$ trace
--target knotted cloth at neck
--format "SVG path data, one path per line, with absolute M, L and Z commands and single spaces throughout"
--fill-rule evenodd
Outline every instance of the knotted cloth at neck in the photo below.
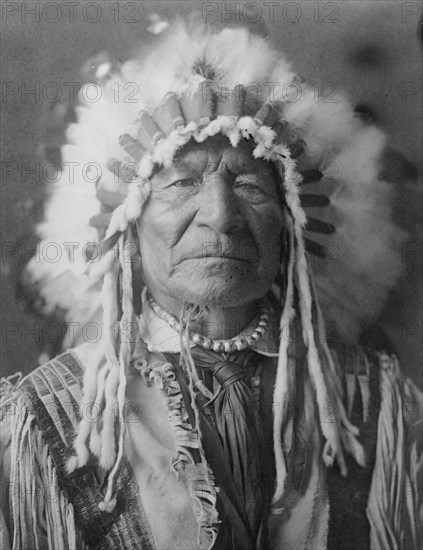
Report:
M 211 373 L 220 387 L 213 401 L 215 422 L 222 442 L 223 450 L 233 478 L 240 503 L 245 513 L 245 519 L 254 541 L 257 538 L 265 507 L 265 479 L 262 452 L 263 446 L 262 441 L 258 408 L 250 385 L 249 366 L 255 363 L 258 357 L 256 353 L 249 350 L 224 355 L 199 347 L 193 347 L 191 351 L 194 362 L 200 377 Z

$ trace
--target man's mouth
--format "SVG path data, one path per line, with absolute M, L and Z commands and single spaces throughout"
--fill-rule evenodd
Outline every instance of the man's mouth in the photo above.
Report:
M 204 255 L 191 256 L 184 258 L 183 261 L 190 260 L 201 260 L 205 261 L 214 259 L 219 260 L 235 261 L 251 263 L 247 258 L 236 255 L 226 254 L 202 254 Z
M 238 243 L 226 243 L 204 242 L 201 246 L 201 248 L 192 250 L 188 253 L 183 255 L 182 260 L 199 260 L 208 261 L 212 260 L 231 261 L 236 261 L 250 264 L 255 263 L 260 260 L 260 254 L 255 244 L 254 244 L 250 240 Z

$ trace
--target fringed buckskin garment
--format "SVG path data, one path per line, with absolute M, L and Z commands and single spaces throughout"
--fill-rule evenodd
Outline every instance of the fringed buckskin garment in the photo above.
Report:
M 235 397 L 218 391 L 214 401 L 200 403 L 202 443 L 195 432 L 186 381 L 178 369 L 179 335 L 153 313 L 145 303 L 140 332 L 149 349 L 134 358 L 134 367 L 128 370 L 125 455 L 117 481 L 117 506 L 111 514 L 98 509 L 104 495 L 104 476 L 94 461 L 70 474 L 65 469 L 78 419 L 82 375 L 87 353 L 83 348 L 73 350 L 35 370 L 17 384 L 12 380 L 2 380 L 2 423 L 1 430 L 3 483 L 0 549 L 7 550 L 109 549 L 228 549 L 314 550 L 333 549 L 412 550 L 421 548 L 423 503 L 420 489 L 423 481 L 421 392 L 400 372 L 397 360 L 383 353 L 337 345 L 330 349 L 342 376 L 346 406 L 351 419 L 360 427 L 360 440 L 367 454 L 367 468 L 362 468 L 350 460 L 348 477 L 343 478 L 336 467 L 328 471 L 321 460 L 322 438 L 316 421 L 317 407 L 305 364 L 305 351 L 300 341 L 291 344 L 289 357 L 296 365 L 295 439 L 290 458 L 294 465 L 283 502 L 278 502 L 269 510 L 274 478 L 272 442 L 272 393 L 276 369 L 277 339 L 273 331 L 252 349 L 241 368 L 223 363 L 209 368 L 210 357 L 193 347 L 194 360 L 206 386 L 238 393 L 236 406 L 253 426 L 237 427 L 246 439 L 235 442 L 230 432 L 242 419 L 227 416 L 224 402 Z M 261 487 L 249 486 L 242 474 L 246 469 L 261 478 Z M 260 439 L 260 450 L 242 447 L 247 442 L 250 446 Z M 201 462 L 200 444 L 208 462 Z M 330 406 L 327 421 L 331 421 Z

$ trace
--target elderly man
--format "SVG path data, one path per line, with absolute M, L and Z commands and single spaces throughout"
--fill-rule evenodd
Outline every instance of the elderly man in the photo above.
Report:
M 418 438 L 421 420 L 415 406 L 408 416 L 403 403 L 421 401 L 421 393 L 401 375 L 395 356 L 356 345 L 361 323 L 370 320 L 400 271 L 390 241 L 399 233 L 389 218 L 389 192 L 378 176 L 377 160 L 385 142 L 380 131 L 357 121 L 344 97 L 335 106 L 320 103 L 267 42 L 243 29 L 189 30 L 180 25 L 145 59 L 127 63 L 111 75 L 107 62 L 97 68 L 102 98 L 93 104 L 82 94 L 77 123 L 71 127 L 62 158 L 100 166 L 102 175 L 95 183 L 63 177 L 54 188 L 40 233 L 43 238 L 88 245 L 94 236 L 87 224 L 107 230 L 88 267 L 90 279 L 82 279 L 74 257 L 54 266 L 32 264 L 33 277 L 45 285 L 41 291 L 56 305 L 65 298 L 70 319 L 85 306 L 86 321 L 100 302 L 103 308 L 102 340 L 95 346 L 76 347 L 34 371 L 15 386 L 7 379 L 3 385 L 2 464 L 7 490 L 3 492 L 2 548 L 25 549 L 94 548 L 197 549 L 418 548 L 421 531 L 422 440 Z M 325 182 L 334 198 L 330 207 L 319 172 L 311 167 L 324 162 L 337 166 L 340 183 Z M 141 98 L 134 103 L 115 96 L 116 88 L 130 82 L 139 85 Z M 327 342 L 324 317 L 349 343 Z M 329 242 L 340 257 L 321 259 Z M 305 147 L 302 175 L 295 160 Z M 309 183 L 310 193 L 300 195 L 300 185 Z M 95 206 L 95 196 L 103 202 L 100 214 Z M 95 285 L 104 277 L 101 296 Z

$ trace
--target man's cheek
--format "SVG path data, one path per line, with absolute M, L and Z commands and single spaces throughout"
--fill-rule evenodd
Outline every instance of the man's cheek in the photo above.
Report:
M 171 217 L 165 214 L 157 212 L 154 212 L 147 217 L 146 215 L 144 222 L 141 226 L 140 231 L 141 242 L 154 251 L 157 251 L 171 248 L 173 242 L 175 241 L 177 233 L 177 228 Z
M 271 231 L 267 232 L 263 234 L 260 246 L 260 263 L 261 267 L 265 269 L 269 269 L 273 266 L 280 263 L 281 254 L 282 246 L 280 234 L 281 230 L 271 228 Z
M 262 227 L 281 226 L 283 223 L 284 218 L 284 214 L 277 201 L 277 199 L 269 198 L 264 202 L 255 206 L 251 210 L 254 221 Z
M 275 243 L 280 243 L 280 237 L 284 224 L 284 219 L 281 213 L 277 212 L 272 212 L 263 218 L 264 222 L 261 228 L 261 232 L 266 241 L 271 241 Z
M 267 222 L 266 225 L 271 226 L 271 225 L 281 227 L 284 222 L 285 215 L 275 201 L 269 207 L 265 215 L 265 218 Z
M 281 238 L 280 238 L 283 226 L 281 216 L 271 211 L 268 213 L 262 215 L 255 225 L 254 236 L 255 240 L 259 247 L 261 256 L 265 253 L 267 257 L 273 257 L 278 255 L 281 247 Z

